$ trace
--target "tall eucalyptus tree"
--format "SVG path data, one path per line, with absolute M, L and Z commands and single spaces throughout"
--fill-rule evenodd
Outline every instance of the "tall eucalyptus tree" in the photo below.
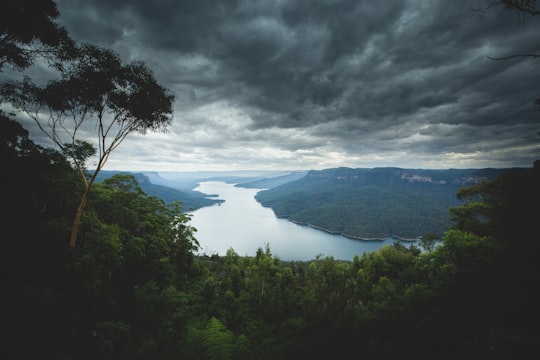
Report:
M 78 229 L 90 192 L 98 174 L 112 153 L 130 133 L 137 132 L 143 134 L 149 131 L 165 130 L 172 121 L 174 96 L 157 82 L 152 71 L 144 63 L 136 62 L 125 65 L 115 52 L 92 45 L 84 45 L 79 48 L 76 57 L 64 63 L 58 79 L 52 80 L 44 85 L 37 85 L 27 78 L 21 82 L 4 84 L 1 89 L 5 99 L 33 120 L 41 130 L 57 147 L 63 151 L 79 174 L 84 185 L 84 190 L 75 217 L 69 244 L 70 248 L 75 248 Z M 95 171 L 88 175 L 86 167 L 87 159 L 97 154 Z

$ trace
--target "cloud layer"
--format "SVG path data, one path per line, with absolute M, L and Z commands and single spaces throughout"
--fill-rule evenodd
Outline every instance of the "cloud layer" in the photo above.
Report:
M 153 0 L 59 0 L 60 20 L 77 41 L 88 42 L 112 48 L 127 61 L 141 60 L 154 70 L 158 80 L 175 94 L 175 120 L 168 133 L 132 136 L 112 155 L 108 168 L 131 170 L 284 169 L 316 169 L 340 166 L 362 167 L 389 166 L 426 168 L 531 166 L 533 161 L 540 157 L 539 126 L 540 107 L 532 104 L 540 95 L 540 62 L 530 58 L 492 60 L 488 58 L 540 52 L 540 19 L 521 16 L 495 5 L 484 11 L 490 1 L 438 1 L 278 0 Z

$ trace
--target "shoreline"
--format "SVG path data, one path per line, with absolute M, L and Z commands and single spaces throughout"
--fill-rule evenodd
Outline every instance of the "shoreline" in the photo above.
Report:
M 371 238 L 357 236 L 344 233 L 337 231 L 326 229 L 322 227 L 307 223 L 289 219 L 286 217 L 281 217 L 297 225 L 310 227 L 317 230 L 323 231 L 330 234 L 335 235 L 340 235 L 354 240 L 369 241 L 384 241 L 388 239 L 394 239 L 399 241 L 410 242 L 414 242 L 419 241 L 422 237 L 410 238 L 403 237 L 396 235 L 390 235 L 384 238 L 378 237 L 369 237 Z

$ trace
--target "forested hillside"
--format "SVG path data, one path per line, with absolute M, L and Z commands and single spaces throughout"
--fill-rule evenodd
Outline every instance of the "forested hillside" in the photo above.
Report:
M 158 197 L 168 203 L 177 201 L 182 203 L 184 208 L 186 211 L 195 210 L 205 206 L 210 206 L 222 201 L 223 200 L 212 199 L 208 198 L 208 195 L 192 190 L 183 191 L 170 187 L 158 184 L 154 184 L 149 177 L 149 176 L 143 173 L 136 173 L 113 171 L 101 171 L 96 180 L 100 182 L 117 174 L 129 174 L 133 175 L 142 189 L 146 194 Z
M 255 198 L 264 206 L 271 207 L 277 216 L 289 219 L 293 221 L 312 225 L 348 236 L 362 238 L 385 238 L 389 236 L 411 238 L 417 238 L 427 233 L 442 234 L 450 225 L 449 208 L 460 204 L 455 194 L 459 188 L 480 182 L 510 171 L 511 169 L 459 169 L 439 170 L 384 168 L 362 169 L 337 168 L 310 172 L 303 178 L 271 189 L 259 192 Z

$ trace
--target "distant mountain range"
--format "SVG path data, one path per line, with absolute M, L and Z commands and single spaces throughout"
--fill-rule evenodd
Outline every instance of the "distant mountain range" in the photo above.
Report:
M 303 177 L 307 171 L 209 171 L 185 172 L 161 172 L 151 171 L 135 172 L 108 170 L 103 170 L 98 174 L 97 181 L 100 182 L 116 174 L 122 173 L 124 174 L 128 173 L 134 175 L 137 181 L 144 192 L 149 195 L 158 197 L 167 202 L 179 201 L 183 203 L 183 207 L 185 211 L 192 211 L 203 207 L 210 206 L 224 201 L 217 199 L 212 199 L 212 194 L 207 194 L 194 190 L 200 182 L 209 181 L 220 181 L 237 184 L 237 186 L 266 189 L 274 187 Z
M 309 172 L 306 171 L 296 171 L 283 175 L 275 176 L 270 178 L 266 178 L 258 179 L 247 181 L 238 181 L 237 186 L 246 188 L 267 189 L 271 189 L 302 178 Z
M 166 202 L 181 201 L 186 211 L 191 211 L 223 201 L 212 198 L 211 194 L 205 194 L 194 190 L 198 183 L 206 181 L 221 181 L 235 184 L 239 187 L 266 189 L 257 193 L 256 198 L 263 206 L 271 208 L 277 216 L 298 223 L 354 238 L 367 239 L 383 239 L 388 237 L 416 239 L 427 233 L 442 234 L 450 225 L 449 209 L 460 204 L 455 194 L 459 189 L 508 172 L 514 169 L 450 169 L 444 170 L 385 168 L 342 168 L 302 171 L 161 172 L 132 172 L 142 188 L 148 195 L 160 197 Z M 127 173 L 118 171 L 100 171 L 98 182 L 117 173 Z
M 304 177 L 258 193 L 255 198 L 264 206 L 272 208 L 276 216 L 354 238 L 371 239 L 383 239 L 389 237 L 415 239 L 427 233 L 435 233 L 441 235 L 450 225 L 449 209 L 460 204 L 455 195 L 459 188 L 471 185 L 483 180 L 493 178 L 512 169 L 460 169 L 438 170 L 389 168 L 356 169 L 345 168 L 336 168 L 317 171 L 309 171 Z

